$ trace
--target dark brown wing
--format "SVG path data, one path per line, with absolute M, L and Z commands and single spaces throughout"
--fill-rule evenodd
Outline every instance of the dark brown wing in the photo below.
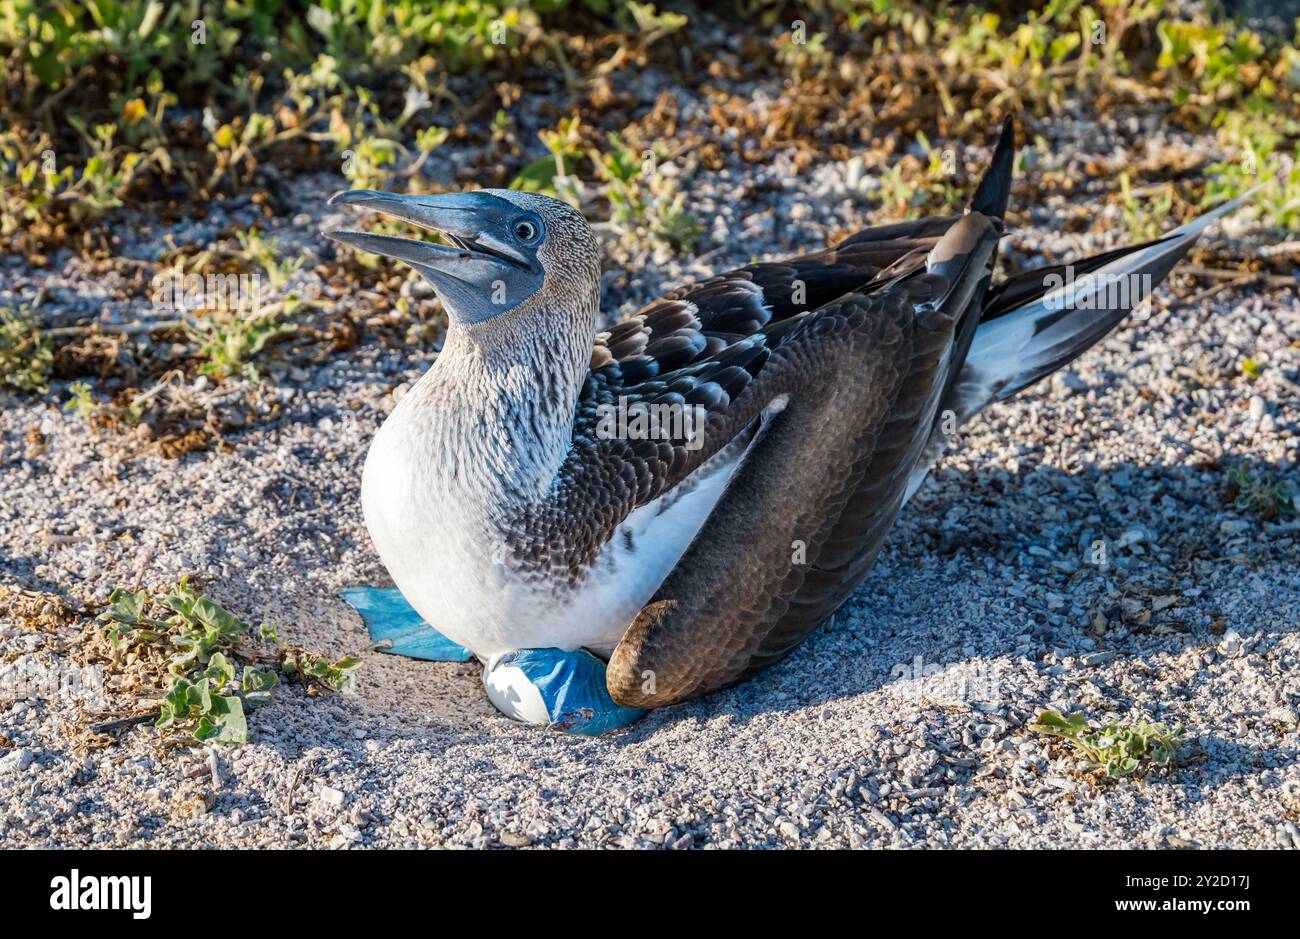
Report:
M 857 328 L 871 329 L 869 310 L 888 309 L 895 317 L 909 317 L 916 306 L 933 301 L 948 286 L 944 278 L 917 272 L 914 276 L 865 288 L 821 309 L 778 321 L 729 345 L 707 360 L 661 372 L 632 384 L 625 383 L 626 370 L 617 367 L 590 372 L 576 409 L 571 448 L 558 473 L 550 497 L 517 522 L 512 542 L 517 566 L 544 565 L 553 579 L 557 568 L 567 567 L 575 585 L 620 524 L 634 509 L 649 504 L 674 488 L 723 449 L 748 443 L 766 406 L 797 387 L 804 362 L 798 350 L 811 344 L 826 345 L 845 340 Z M 861 357 L 874 362 L 882 353 L 872 345 L 853 340 L 840 355 L 854 363 Z M 665 414 L 653 433 L 633 425 L 635 414 Z M 562 529 L 566 536 L 559 544 L 548 535 Z M 694 416 L 689 424 L 674 418 L 689 412 Z M 661 355 L 655 362 L 672 361 Z
M 922 269 L 924 253 L 952 223 L 951 218 L 865 229 L 837 247 L 783 262 L 751 265 L 661 299 L 597 338 L 590 370 L 576 405 L 571 451 L 556 477 L 554 493 L 513 525 L 511 546 L 518 569 L 567 569 L 576 584 L 626 515 L 665 493 L 726 446 L 742 443 L 771 396 L 741 396 L 766 366 L 773 351 L 811 327 L 823 306 L 853 290 L 864 296 L 882 293 L 921 302 L 929 297 L 925 283 L 897 286 L 892 282 Z M 603 434 L 602 422 L 608 414 L 644 405 L 649 408 L 704 408 L 703 440 L 691 443 L 682 437 Z M 561 545 L 551 535 L 557 529 L 567 532 Z M 891 265 L 891 280 L 880 279 L 884 265 Z
M 923 257 L 959 216 L 878 226 L 860 231 L 835 247 L 791 259 L 750 265 L 712 278 L 698 285 L 665 295 L 596 338 L 590 369 L 629 386 L 717 355 L 724 348 L 775 323 L 821 307 L 880 278 L 883 272 L 896 273 L 899 266 Z
M 998 227 L 981 215 L 972 213 L 950 227 L 931 258 L 932 275 L 913 275 L 870 293 L 853 293 L 796 322 L 738 401 L 764 407 L 781 398 L 786 406 L 762 428 L 712 514 L 675 569 L 626 632 L 609 663 L 606 682 L 615 701 L 640 707 L 668 704 L 721 688 L 782 657 L 838 608 L 864 577 L 901 505 L 909 475 L 930 434 L 936 410 L 971 315 L 977 318 L 998 237 Z

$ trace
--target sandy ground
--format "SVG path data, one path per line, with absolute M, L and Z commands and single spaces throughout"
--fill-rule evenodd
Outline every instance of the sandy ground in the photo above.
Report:
M 0 846 L 555 846 L 1300 847 L 1300 631 L 1299 523 L 1293 517 L 1264 521 L 1224 504 L 1228 467 L 1244 461 L 1299 490 L 1300 320 L 1295 289 L 1252 287 L 1185 302 L 1196 290 L 1183 285 L 1075 364 L 1071 371 L 978 418 L 902 516 L 871 577 L 833 621 L 782 663 L 736 689 L 653 713 L 627 731 L 588 740 L 516 725 L 490 709 L 475 665 L 421 663 L 370 652 L 360 619 L 335 596 L 346 584 L 387 582 L 361 522 L 358 480 L 368 440 L 402 391 L 432 360 L 369 341 L 310 372 L 270 379 L 262 391 L 281 414 L 231 437 L 232 450 L 194 453 L 176 461 L 127 451 L 116 436 L 59 411 L 65 382 L 46 398 L 8 396 L 0 405 L 0 583 L 53 594 L 87 609 L 120 582 L 163 590 L 190 571 L 228 608 L 319 651 L 365 656 L 351 693 L 313 699 L 291 688 L 251 718 L 255 741 L 241 748 L 162 747 L 152 728 L 133 728 L 108 747 L 88 747 L 89 702 L 0 695 Z M 702 273 L 781 253 L 868 216 L 842 189 L 846 166 L 825 162 L 801 182 L 797 219 L 781 206 L 793 195 L 755 185 L 733 199 L 739 170 L 690 184 L 714 256 L 702 266 L 635 258 L 636 278 L 609 277 L 610 310 Z M 1137 781 L 1099 782 L 1026 726 L 1044 706 L 1185 725 L 1190 740 L 1176 769 Z M 45 630 L 27 628 L 0 612 L 0 664 L 37 663 L 58 673 L 76 667 L 84 620 Z M 95 304 L 95 276 L 72 260 L 35 273 L 10 260 L 2 284 L 16 296 L 44 283 L 55 310 Z M 1088 253 L 1100 237 L 1061 234 L 1058 206 L 1025 217 L 1009 251 Z M 276 230 L 285 243 L 316 253 L 320 211 L 305 200 L 307 214 Z M 744 170 L 752 184 L 787 172 L 779 162 Z M 1238 368 L 1246 355 L 1265 365 L 1253 383 Z M 140 228 L 127 250 L 145 247 L 162 233 Z M 329 181 L 301 181 L 299 194 L 325 195 Z M 1096 542 L 1106 543 L 1106 569 L 1091 564 Z

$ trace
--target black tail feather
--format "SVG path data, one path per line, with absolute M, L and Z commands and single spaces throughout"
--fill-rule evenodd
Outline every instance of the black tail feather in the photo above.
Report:
M 990 164 L 970 201 L 970 210 L 999 219 L 1004 217 L 1008 206 L 1014 166 L 1015 146 L 1015 131 L 1013 118 L 1009 116 L 1003 122 L 1001 133 Z
M 1157 243 L 1163 238 L 1134 245 L 1129 245 L 1070 263 L 1033 268 L 1011 276 L 990 288 L 981 317 L 983 323 L 1008 313 L 1042 296 L 1048 290 L 1051 283 L 1061 283 L 1068 274 L 1078 277 L 1090 274 L 1111 262 Z

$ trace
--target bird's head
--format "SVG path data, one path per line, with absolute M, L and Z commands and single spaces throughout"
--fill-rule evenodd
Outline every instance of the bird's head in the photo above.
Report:
M 593 317 L 599 301 L 600 261 L 595 237 L 582 215 L 564 202 L 541 195 L 507 190 L 488 190 L 442 195 L 405 195 L 369 190 L 353 190 L 336 193 L 328 204 L 360 206 L 441 233 L 451 245 L 441 245 L 414 239 L 347 230 L 325 231 L 326 236 L 363 251 L 403 260 L 419 271 L 440 295 L 452 324 L 469 327 L 517 310 L 574 310 Z

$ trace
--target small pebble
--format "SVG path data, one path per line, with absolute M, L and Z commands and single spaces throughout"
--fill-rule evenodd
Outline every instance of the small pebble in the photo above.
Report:
M 28 769 L 34 760 L 33 752 L 30 748 L 22 747 L 0 758 L 0 775 L 22 772 Z
M 342 806 L 346 798 L 344 793 L 339 789 L 329 786 L 323 786 L 319 792 L 320 801 L 324 804 L 333 808 L 337 808 Z

